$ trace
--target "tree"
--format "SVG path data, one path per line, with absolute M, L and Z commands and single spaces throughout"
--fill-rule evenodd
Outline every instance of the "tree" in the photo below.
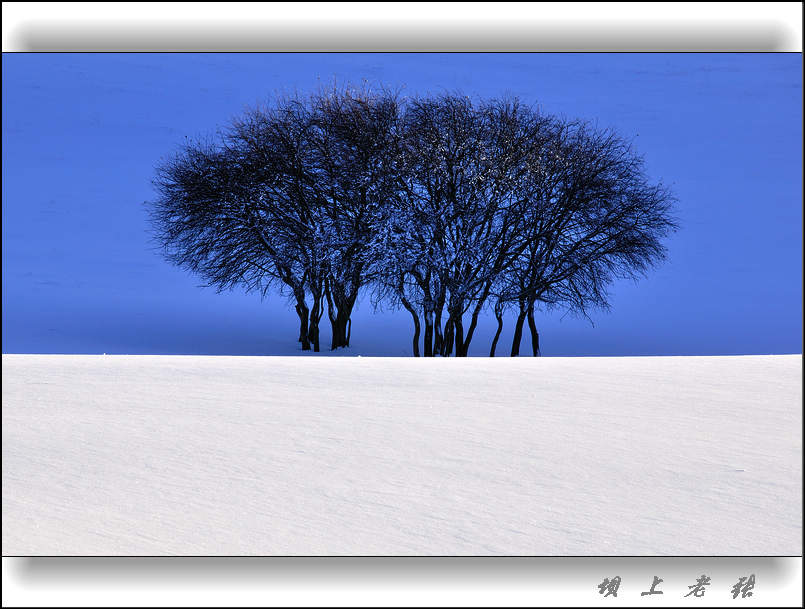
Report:
M 327 250 L 322 238 L 321 199 L 315 173 L 310 163 L 313 152 L 312 140 L 315 130 L 315 119 L 309 105 L 300 98 L 279 99 L 273 108 L 255 109 L 233 123 L 225 135 L 223 143 L 227 156 L 244 168 L 240 175 L 243 206 L 248 210 L 260 242 L 272 254 L 271 261 L 295 300 L 295 309 L 300 319 L 299 339 L 304 349 L 320 350 L 319 323 L 324 311 L 324 287 L 327 271 Z M 307 293 L 312 296 L 312 307 L 307 304 Z
M 483 309 L 491 309 L 498 323 L 489 354 L 494 357 L 508 309 L 516 313 L 511 355 L 517 356 L 527 320 L 535 356 L 541 352 L 534 310 L 558 307 L 585 316 L 593 308 L 608 308 L 608 287 L 615 278 L 637 278 L 665 257 L 664 238 L 677 227 L 670 214 L 674 198 L 662 184 L 653 184 L 645 175 L 642 159 L 615 133 L 547 115 L 514 99 L 478 101 L 456 94 L 402 100 L 393 92 L 347 87 L 320 91 L 308 97 L 287 97 L 243 114 L 214 140 L 190 142 L 157 169 L 157 198 L 150 206 L 152 224 L 168 260 L 197 274 L 219 290 L 241 287 L 265 295 L 273 289 L 289 297 L 299 318 L 299 340 L 304 350 L 320 351 L 319 324 L 326 307 L 332 331 L 331 349 L 350 346 L 353 309 L 363 289 L 371 285 L 376 307 L 383 302 L 406 309 L 413 319 L 413 355 L 466 356 Z
M 264 297 L 272 285 L 291 295 L 300 323 L 299 339 L 304 350 L 320 351 L 319 324 L 326 305 L 332 328 L 332 349 L 349 346 L 352 310 L 362 287 L 371 279 L 378 258 L 375 239 L 380 209 L 386 197 L 393 158 L 388 154 L 397 117 L 397 103 L 395 95 L 348 88 L 320 92 L 307 98 L 298 97 L 280 98 L 270 106 L 253 109 L 231 123 L 216 142 L 189 143 L 181 153 L 157 168 L 156 188 L 160 196 L 151 206 L 152 223 L 168 260 L 200 275 L 220 290 L 242 285 L 248 291 L 258 289 Z
M 378 237 L 382 223 L 382 211 L 393 189 L 393 177 L 399 170 L 396 164 L 398 116 L 398 102 L 395 94 L 384 91 L 376 93 L 367 88 L 357 89 L 347 87 L 319 93 L 312 98 L 312 111 L 315 128 L 312 138 L 312 155 L 309 161 L 320 199 L 323 246 L 327 253 L 327 267 L 324 292 L 328 302 L 328 314 L 332 328 L 332 349 L 349 346 L 352 311 L 361 289 L 374 278 L 381 255 L 378 251 Z
M 534 355 L 539 355 L 539 337 L 534 320 L 534 308 L 537 301 L 549 307 L 559 305 L 584 315 L 593 307 L 608 308 L 607 287 L 616 278 L 637 278 L 665 258 L 666 251 L 661 240 L 677 227 L 670 213 L 674 198 L 663 184 L 651 184 L 645 176 L 642 159 L 634 153 L 628 144 L 611 131 L 598 130 L 583 122 L 556 121 L 550 138 L 531 150 L 524 186 L 529 195 L 520 206 L 522 250 L 503 274 L 503 299 L 518 306 L 511 356 L 518 355 L 524 321 L 528 320 Z
M 150 206 L 152 226 L 168 260 L 198 274 L 220 291 L 240 285 L 248 291 L 258 290 L 264 298 L 273 285 L 292 296 L 300 322 L 299 338 L 303 350 L 319 350 L 318 322 L 323 312 L 323 252 L 314 238 L 316 230 L 316 199 L 304 162 L 310 119 L 306 108 L 296 100 L 286 100 L 270 112 L 254 111 L 232 124 L 217 142 L 188 142 L 179 153 L 158 167 L 155 184 L 159 197 Z M 313 293 L 313 308 L 307 305 L 307 292 Z
M 511 355 L 518 356 L 524 324 L 528 321 L 534 356 L 540 352 L 535 313 L 537 303 L 548 308 L 559 306 L 583 315 L 595 307 L 608 308 L 607 287 L 616 277 L 637 277 L 665 257 L 662 239 L 676 227 L 669 214 L 673 198 L 663 185 L 651 185 L 644 176 L 642 161 L 614 132 L 596 130 L 586 123 L 567 121 L 544 115 L 516 100 L 491 100 L 474 105 L 469 99 L 455 94 L 410 101 L 403 118 L 401 168 L 386 236 L 384 292 L 409 311 L 414 321 L 414 354 L 419 353 L 418 339 L 424 325 L 424 355 L 466 356 L 481 311 L 490 305 L 499 324 L 489 354 L 494 356 L 507 307 L 517 311 Z
M 288 255 L 288 247 L 279 234 L 269 232 L 264 216 L 266 204 L 255 184 L 253 167 L 226 149 L 206 141 L 188 141 L 178 153 L 158 166 L 154 184 L 160 196 L 149 206 L 152 226 L 168 260 L 199 275 L 219 291 L 241 286 L 247 291 L 257 291 L 264 297 L 272 286 L 281 283 L 288 287 L 304 307 L 305 270 L 294 257 Z M 310 348 L 305 314 L 303 349 Z
M 475 106 L 468 98 L 457 95 L 411 100 L 404 115 L 401 160 L 402 171 L 389 219 L 385 285 L 413 316 L 416 336 L 424 324 L 424 356 L 450 355 L 455 347 L 456 356 L 466 356 L 480 315 L 497 276 L 509 264 L 517 220 L 512 214 L 511 193 L 522 171 L 524 144 L 538 135 L 543 120 L 514 101 L 492 101 Z M 469 313 L 469 326 L 463 323 Z

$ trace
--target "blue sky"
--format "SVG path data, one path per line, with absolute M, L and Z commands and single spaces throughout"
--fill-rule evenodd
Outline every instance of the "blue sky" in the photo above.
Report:
M 209 134 L 251 105 L 284 91 L 309 91 L 324 83 L 368 80 L 416 93 L 455 91 L 485 97 L 511 93 L 553 114 L 592 120 L 629 138 L 644 157 L 650 177 L 670 184 L 677 197 L 681 230 L 668 241 L 669 261 L 637 284 L 627 281 L 612 285 L 612 312 L 593 314 L 593 322 L 555 313 L 538 315 L 544 355 L 700 355 L 802 353 L 802 58 L 800 54 L 4 54 L 2 90 L 2 353 L 296 354 L 294 310 L 279 296 L 260 302 L 260 296 L 198 288 L 201 280 L 164 262 L 148 236 L 144 201 L 154 198 L 151 182 L 155 164 L 187 137 Z M 406 311 L 375 313 L 365 297 L 354 315 L 351 355 L 409 355 L 411 320 Z M 475 336 L 469 355 L 487 354 L 495 324 L 486 318 Z M 498 353 L 507 351 L 514 320 L 507 319 Z M 326 343 L 330 324 L 323 323 Z

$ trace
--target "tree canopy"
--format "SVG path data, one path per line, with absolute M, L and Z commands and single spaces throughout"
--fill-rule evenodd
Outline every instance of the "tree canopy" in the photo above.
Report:
M 586 122 L 548 115 L 515 99 L 474 100 L 456 93 L 404 99 L 392 92 L 348 87 L 281 99 L 236 118 L 215 139 L 187 142 L 178 153 L 157 166 L 157 199 L 148 203 L 155 235 L 169 261 L 191 271 L 219 290 L 242 288 L 265 296 L 272 290 L 289 297 L 299 318 L 299 340 L 303 350 L 320 350 L 319 323 L 326 308 L 332 331 L 331 349 L 350 346 L 353 307 L 362 293 L 370 294 L 375 302 L 406 309 L 414 322 L 413 355 L 466 356 L 482 311 L 491 308 L 499 324 L 489 354 L 494 355 L 508 309 L 517 315 L 511 353 L 518 356 L 524 324 L 528 320 L 534 356 L 540 354 L 534 309 L 559 307 L 586 316 L 594 308 L 609 308 L 608 288 L 616 278 L 638 278 L 665 258 L 664 238 L 677 227 L 671 214 L 674 198 L 665 185 L 648 180 L 642 160 L 621 136 Z

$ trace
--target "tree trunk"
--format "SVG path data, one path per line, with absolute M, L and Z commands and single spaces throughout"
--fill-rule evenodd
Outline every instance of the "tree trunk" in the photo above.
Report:
M 441 354 L 444 357 L 448 357 L 451 355 L 453 347 L 454 331 L 453 321 L 452 318 L 448 318 L 445 328 Z
M 342 342 L 341 346 L 346 348 L 350 346 L 351 324 L 351 316 L 357 296 L 357 291 L 353 294 L 349 295 L 341 305 L 339 305 L 339 314 L 341 317 L 341 334 Z
M 299 340 L 302 344 L 302 351 L 310 350 L 311 346 L 309 340 L 309 311 L 304 302 L 300 303 L 298 302 L 296 306 L 296 310 L 300 320 L 300 331 Z
M 347 328 L 351 325 L 351 320 L 345 310 L 342 309 L 338 311 L 335 321 L 332 325 L 332 330 L 333 334 L 331 350 L 341 347 L 349 347 Z
M 325 278 L 325 295 L 327 303 L 327 307 L 328 317 L 331 324 L 331 350 L 336 349 L 336 341 L 337 329 L 336 331 L 337 314 L 332 295 L 330 278 L 329 276 Z
M 416 311 L 409 301 L 405 298 L 401 296 L 401 301 L 403 305 L 410 313 L 413 319 L 414 325 L 413 348 L 413 355 L 416 357 L 420 357 L 419 343 L 420 329 L 420 323 Z
M 527 313 L 529 327 L 531 335 L 533 356 L 540 356 L 539 338 L 539 334 L 536 327 L 534 317 L 533 303 L 531 303 L 528 309 L 528 315 Z
M 519 356 L 519 351 L 522 335 L 523 326 L 527 315 L 526 309 L 522 308 L 517 318 L 512 345 L 511 356 L 514 357 Z
M 319 331 L 318 324 L 312 321 L 309 328 L 309 339 L 312 346 L 314 352 L 320 352 Z
M 433 353 L 435 355 L 443 355 L 444 343 L 444 335 L 442 325 L 442 316 L 444 307 L 444 303 L 446 295 L 446 289 L 442 287 L 437 298 L 435 309 L 434 331 L 435 330 Z
M 307 337 L 307 321 L 306 316 L 303 316 L 303 310 L 298 303 L 295 307 L 296 312 L 300 319 L 300 330 L 298 340 L 298 342 L 304 342 Z
M 495 304 L 494 313 L 498 323 L 496 332 L 494 337 L 492 343 L 490 351 L 490 357 L 495 357 L 495 353 L 497 344 L 503 328 L 503 313 L 502 306 L 500 302 Z
M 296 307 L 296 313 L 299 317 L 299 342 L 302 343 L 302 351 L 310 351 L 310 340 L 307 334 L 308 314 L 307 307 L 297 304 Z
M 342 286 L 337 285 L 330 277 L 325 283 L 325 294 L 327 301 L 328 315 L 331 325 L 332 332 L 331 351 L 341 347 L 349 347 L 349 343 L 351 335 L 351 314 L 358 293 L 345 294 Z
M 312 343 L 314 352 L 320 352 L 320 336 L 319 323 L 324 312 L 322 296 L 323 298 L 321 282 L 316 289 L 312 288 L 313 296 L 313 307 L 310 313 L 310 318 L 308 332 L 310 342 Z
M 424 357 L 434 357 L 433 344 L 433 322 L 428 319 L 426 314 L 425 320 L 424 343 Z
M 463 327 L 462 315 L 460 313 L 454 318 L 455 336 L 456 357 L 466 357 L 467 353 L 467 345 L 465 345 Z
M 424 334 L 424 357 L 434 357 L 433 344 L 433 335 L 434 315 L 431 307 L 427 301 L 424 310 L 425 331 Z
M 437 309 L 434 324 L 434 333 L 433 356 L 442 354 L 444 339 L 441 323 L 441 310 Z
M 470 325 L 467 331 L 466 335 L 463 340 L 463 346 L 464 356 L 466 356 L 477 325 L 477 322 L 480 311 L 477 307 L 472 314 Z
M 485 303 L 492 285 L 491 282 L 487 282 L 485 287 L 473 310 L 471 317 L 471 322 L 466 334 L 464 341 L 464 356 L 466 356 L 470 344 L 476 328 L 479 315 Z

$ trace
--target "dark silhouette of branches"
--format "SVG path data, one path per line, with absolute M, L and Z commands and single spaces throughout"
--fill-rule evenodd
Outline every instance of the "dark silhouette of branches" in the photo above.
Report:
M 642 159 L 614 132 L 546 115 L 514 99 L 477 101 L 455 94 L 401 100 L 394 92 L 348 87 L 320 91 L 308 97 L 287 97 L 243 114 L 214 140 L 190 142 L 156 169 L 157 199 L 150 203 L 151 221 L 167 260 L 200 276 L 219 291 L 239 287 L 265 296 L 273 290 L 289 297 L 299 318 L 299 339 L 303 350 L 320 350 L 319 324 L 326 307 L 332 331 L 331 349 L 350 346 L 353 309 L 362 291 L 371 286 L 374 302 L 405 308 L 414 320 L 413 355 L 466 356 L 483 309 L 491 309 L 498 324 L 489 354 L 494 357 L 507 310 L 516 313 L 511 355 L 518 355 L 524 327 L 527 320 L 535 356 L 540 352 L 535 310 L 557 308 L 587 317 L 592 310 L 609 308 L 608 290 L 615 278 L 638 278 L 665 258 L 664 238 L 677 227 L 671 213 L 674 200 L 667 188 L 646 178 Z
M 538 352 L 539 339 L 534 322 L 534 307 L 537 302 L 550 307 L 559 305 L 585 316 L 591 308 L 608 308 L 607 288 L 615 278 L 637 278 L 665 258 L 665 250 L 661 240 L 677 227 L 670 214 L 673 198 L 665 186 L 649 184 L 644 174 L 642 161 L 625 142 L 609 131 L 597 131 L 585 123 L 566 123 L 556 121 L 551 138 L 533 153 L 536 157 L 525 177 L 530 197 L 524 200 L 521 208 L 523 249 L 503 275 L 503 299 L 515 305 L 518 313 L 511 354 L 518 355 L 524 320 L 528 319 L 535 356 Z

